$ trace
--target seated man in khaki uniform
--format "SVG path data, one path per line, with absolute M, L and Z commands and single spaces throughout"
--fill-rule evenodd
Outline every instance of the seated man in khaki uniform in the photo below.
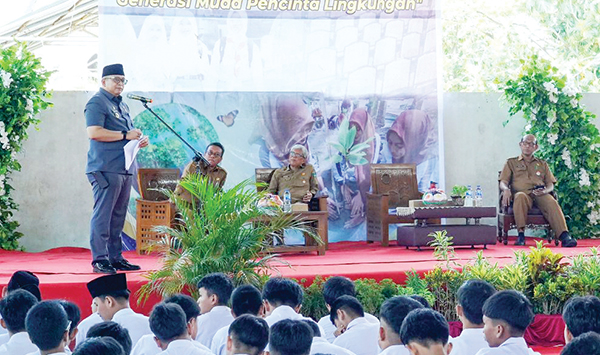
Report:
M 193 161 L 186 166 L 182 175 L 182 179 L 191 174 L 197 174 L 208 177 L 209 181 L 220 188 L 222 188 L 225 182 L 228 173 L 218 165 L 222 160 L 224 152 L 224 148 L 222 144 L 217 142 L 213 142 L 208 145 L 204 155 L 209 164 L 208 166 L 204 165 L 200 160 L 199 162 Z M 192 197 L 190 192 L 186 190 L 180 185 L 178 185 L 175 190 L 175 194 L 191 204 L 192 202 Z
M 308 203 L 318 191 L 318 185 L 316 173 L 312 165 L 305 163 L 309 153 L 303 145 L 294 145 L 291 149 L 289 156 L 289 165 L 276 170 L 273 174 L 269 185 L 268 192 L 279 195 L 283 199 L 285 190 L 289 189 L 291 196 L 291 203 L 301 202 Z
M 515 219 L 518 231 L 518 238 L 515 245 L 525 245 L 524 231 L 526 226 L 527 215 L 534 202 L 541 211 L 553 230 L 559 237 L 562 247 L 574 247 L 578 244 L 569 234 L 564 215 L 557 201 L 549 194 L 553 191 L 556 180 L 545 161 L 534 156 L 534 152 L 538 149 L 537 141 L 534 135 L 528 134 L 521 139 L 520 144 L 522 154 L 518 157 L 508 159 L 499 177 L 502 194 L 502 206 L 509 206 L 512 199 Z

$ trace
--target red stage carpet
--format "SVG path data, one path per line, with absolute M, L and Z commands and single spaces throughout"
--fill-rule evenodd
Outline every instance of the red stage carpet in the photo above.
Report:
M 370 244 L 363 242 L 345 242 L 332 244 L 324 257 L 313 254 L 286 254 L 280 258 L 291 265 L 280 265 L 275 273 L 288 277 L 311 280 L 316 276 L 344 275 L 354 279 L 359 278 L 392 279 L 399 283 L 404 280 L 406 271 L 414 270 L 423 273 L 434 268 L 437 263 L 433 258 L 432 249 L 417 251 L 394 246 L 385 248 L 376 243 Z M 0 287 L 6 285 L 12 273 L 18 270 L 30 270 L 40 277 L 42 295 L 45 299 L 62 298 L 76 302 L 81 308 L 84 317 L 89 315 L 91 300 L 85 285 L 89 281 L 98 276 L 92 273 L 90 263 L 91 255 L 89 250 L 80 248 L 57 248 L 41 253 L 11 252 L 0 250 Z M 126 252 L 125 257 L 133 263 L 141 265 L 143 272 L 128 272 L 128 281 L 131 291 L 136 292 L 145 282 L 143 275 L 145 271 L 156 269 L 160 265 L 156 255 L 138 255 L 133 252 Z M 498 244 L 483 250 L 485 256 L 493 263 L 503 265 L 512 262 L 514 250 L 528 250 L 528 247 L 517 247 Z M 582 240 L 577 248 L 566 249 L 549 245 L 554 250 L 568 256 L 578 255 L 587 251 L 589 247 L 600 245 L 600 240 Z M 456 247 L 456 263 L 463 264 L 469 262 L 481 248 L 460 248 Z M 145 304 L 139 306 L 132 301 L 132 308 L 143 313 L 148 314 L 153 304 L 157 301 L 159 297 L 153 297 Z M 560 348 L 544 349 L 543 354 L 560 354 Z M 528 238 L 528 244 L 533 247 L 534 241 Z

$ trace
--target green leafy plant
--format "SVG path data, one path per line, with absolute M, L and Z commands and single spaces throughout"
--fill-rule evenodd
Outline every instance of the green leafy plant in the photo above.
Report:
M 0 249 L 10 250 L 19 249 L 18 239 L 22 237 L 22 233 L 18 232 L 19 222 L 12 220 L 13 212 L 19 208 L 11 196 L 12 187 L 10 183 L 10 176 L 13 172 L 22 170 L 17 158 L 17 153 L 21 150 L 23 141 L 27 139 L 28 135 L 27 130 L 31 125 L 36 126 L 40 121 L 35 117 L 43 110 L 53 105 L 45 99 L 50 98 L 50 93 L 46 91 L 46 86 L 50 73 L 44 70 L 39 59 L 30 52 L 25 44 L 20 43 L 9 47 L 1 49 L 0 62 L 0 217 Z
M 181 216 L 177 228 L 162 226 L 155 230 L 164 235 L 162 242 L 155 246 L 161 254 L 161 268 L 144 275 L 150 281 L 140 289 L 140 300 L 146 299 L 153 292 L 165 296 L 186 291 L 197 297 L 196 283 L 205 275 L 214 272 L 222 272 L 231 276 L 235 284 L 248 283 L 260 285 L 268 270 L 272 269 L 276 260 L 274 255 L 264 255 L 274 240 L 280 240 L 284 229 L 298 230 L 322 242 L 312 228 L 293 214 L 284 213 L 278 210 L 257 208 L 257 203 L 267 192 L 256 192 L 255 185 L 248 179 L 227 190 L 217 188 L 204 177 L 193 174 L 183 179 L 180 183 L 199 202 L 189 204 L 170 191 L 165 191 L 175 203 Z
M 454 260 L 452 260 L 456 258 L 456 254 L 453 245 L 453 237 L 448 235 L 446 229 L 441 231 L 435 231 L 427 235 L 434 239 L 430 241 L 429 240 L 428 245 L 434 247 L 434 257 L 439 261 L 444 263 L 447 269 L 458 266 Z
M 320 276 L 316 276 L 312 283 L 307 285 L 306 279 L 302 279 L 300 282 L 304 289 L 304 296 L 301 311 L 303 315 L 310 317 L 317 321 L 325 315 L 329 314 L 323 295 L 323 286 L 326 280 Z
M 451 196 L 456 196 L 464 198 L 468 189 L 467 186 L 463 185 L 454 185 L 451 191 Z
M 374 139 L 372 137 L 361 143 L 355 144 L 354 142 L 357 131 L 355 127 L 349 127 L 349 120 L 345 119 L 340 125 L 337 142 L 329 142 L 330 145 L 337 150 L 340 154 L 333 155 L 332 159 L 333 163 L 338 163 L 344 160 L 354 166 L 366 165 L 368 162 L 365 157 L 366 153 L 365 150 L 369 148 L 369 142 Z

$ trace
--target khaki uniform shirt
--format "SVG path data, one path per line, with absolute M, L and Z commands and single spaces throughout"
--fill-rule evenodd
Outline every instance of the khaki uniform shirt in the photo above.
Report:
M 500 175 L 499 180 L 502 181 L 507 181 L 513 194 L 517 192 L 524 192 L 528 194 L 532 192 L 535 186 L 540 185 L 546 186 L 550 183 L 556 183 L 556 180 L 545 161 L 534 156 L 533 160 L 531 162 L 527 162 L 524 160 L 522 154 L 521 156 L 508 159 Z
M 222 188 L 225 182 L 227 176 L 227 172 L 219 166 L 214 167 L 206 166 L 197 162 L 193 161 L 186 166 L 182 175 L 182 179 L 191 174 L 197 174 L 205 176 L 216 186 Z M 191 193 L 178 184 L 174 193 L 186 201 L 190 203 L 192 202 L 192 198 Z
M 318 192 L 318 185 L 316 173 L 312 165 L 306 163 L 297 170 L 292 169 L 289 165 L 285 167 L 278 169 L 274 172 L 269 185 L 268 192 L 279 195 L 282 199 L 286 189 L 290 190 L 292 203 L 300 202 L 308 190 L 314 195 Z

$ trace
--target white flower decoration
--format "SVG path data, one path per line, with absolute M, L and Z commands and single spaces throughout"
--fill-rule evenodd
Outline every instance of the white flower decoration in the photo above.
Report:
M 568 82 L 562 91 L 567 95 L 573 97 L 577 95 L 580 91 L 580 89 L 574 83 L 570 82 Z
M 558 99 L 558 95 L 557 97 L 556 94 L 552 93 L 549 93 L 549 100 L 553 103 L 557 103 Z
M 558 94 L 558 90 L 552 81 L 551 81 L 543 84 L 544 88 L 550 93 L 554 94 Z
M 577 108 L 579 105 L 578 99 L 574 98 L 570 100 L 570 103 L 573 108 Z
M 26 101 L 26 110 L 31 113 L 33 113 L 33 102 L 32 100 L 27 98 Z
M 557 138 L 558 140 L 558 135 L 556 134 L 552 134 L 548 135 L 548 141 L 549 141 L 551 145 L 555 145 Z
M 590 224 L 594 225 L 597 224 L 600 219 L 600 213 L 597 211 L 592 211 L 588 216 L 588 218 L 590 222 Z
M 589 201 L 588 201 L 586 205 L 588 208 L 593 208 L 595 205 L 593 202 Z
M 13 81 L 13 80 L 10 73 L 0 69 L 0 77 L 2 81 L 3 86 L 6 88 L 8 88 L 11 84 Z
M 591 184 L 589 179 L 589 175 L 585 169 L 581 168 L 580 171 L 580 177 L 579 182 L 582 187 L 585 186 L 590 186 Z
M 573 166 L 572 165 L 571 157 L 570 153 L 567 148 L 564 148 L 564 149 L 561 156 L 567 168 L 572 169 Z

